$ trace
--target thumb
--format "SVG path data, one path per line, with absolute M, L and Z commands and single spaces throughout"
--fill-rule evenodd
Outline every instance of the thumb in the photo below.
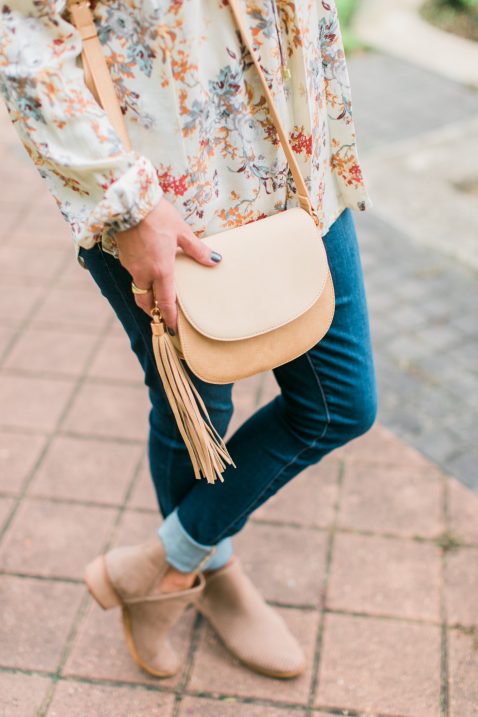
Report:
M 220 262 L 222 258 L 221 254 L 213 250 L 205 243 L 196 237 L 192 230 L 191 233 L 179 235 L 177 241 L 180 248 L 187 254 L 200 263 L 205 265 L 212 266 Z

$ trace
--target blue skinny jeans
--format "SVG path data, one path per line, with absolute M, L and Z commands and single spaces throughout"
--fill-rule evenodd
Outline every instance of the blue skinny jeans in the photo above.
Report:
M 163 390 L 152 353 L 150 319 L 135 303 L 130 287 L 131 277 L 118 260 L 97 247 L 79 250 L 86 266 L 123 325 L 143 369 L 151 402 L 148 450 L 151 473 L 163 522 L 159 529 L 168 560 L 177 569 L 187 572 L 202 568 L 215 569 L 225 564 L 232 553 L 231 537 L 241 530 L 253 512 L 305 468 L 320 461 L 328 453 L 366 432 L 374 422 L 376 414 L 376 385 L 365 292 L 355 225 L 351 209 L 346 208 L 331 226 L 324 239 L 336 295 L 336 308 L 333 322 L 326 336 L 307 353 L 273 370 L 281 393 L 246 420 L 228 440 L 227 447 L 237 466 L 226 468 L 223 483 L 210 484 L 195 479 L 190 461 Z M 191 374 L 217 430 L 224 437 L 233 412 L 232 384 L 220 385 L 206 383 Z

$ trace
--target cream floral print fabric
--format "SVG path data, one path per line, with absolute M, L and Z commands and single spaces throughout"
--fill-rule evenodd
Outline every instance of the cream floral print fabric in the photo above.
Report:
M 118 93 L 134 152 L 124 149 L 104 113 L 85 86 L 80 58 L 81 41 L 65 10 L 65 0 L 6 0 L 2 8 L 0 47 L 0 85 L 12 119 L 28 153 L 48 185 L 71 229 L 77 246 L 89 248 L 101 239 L 105 248 L 114 252 L 114 232 L 134 226 L 165 194 L 199 236 L 212 234 L 297 205 L 296 190 L 269 114 L 256 71 L 238 33 L 227 0 L 101 0 L 92 5 L 98 31 Z M 350 87 L 337 13 L 333 0 L 241 0 L 243 16 L 311 194 L 323 235 L 345 206 L 361 210 L 371 205 L 357 155 Z

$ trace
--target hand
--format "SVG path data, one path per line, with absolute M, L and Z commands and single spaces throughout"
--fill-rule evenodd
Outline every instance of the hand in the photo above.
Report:
M 154 209 L 136 226 L 116 234 L 116 239 L 120 261 L 130 274 L 136 286 L 146 289 L 152 288 L 147 294 L 134 294 L 137 305 L 149 314 L 156 300 L 167 327 L 175 332 L 177 328 L 177 311 L 174 272 L 175 259 L 178 247 L 198 262 L 207 266 L 214 266 L 221 260 L 221 255 L 213 251 L 195 235 L 191 228 L 183 219 L 172 203 L 162 197 Z

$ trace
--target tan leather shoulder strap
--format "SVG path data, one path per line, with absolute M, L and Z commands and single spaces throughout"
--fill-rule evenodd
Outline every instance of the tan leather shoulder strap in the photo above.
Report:
M 92 13 L 87 0 L 67 0 L 67 5 L 73 22 L 80 34 L 83 43 L 82 58 L 86 84 L 106 113 L 114 129 L 127 149 L 132 149 L 126 129 L 119 101 L 116 92 L 97 33 Z
M 228 0 L 236 22 L 244 42 L 251 56 L 258 73 L 267 100 L 269 105 L 273 123 L 277 132 L 298 191 L 298 196 L 301 207 L 312 214 L 312 208 L 308 191 L 303 177 L 288 138 L 287 133 L 282 123 L 275 106 L 274 101 L 262 69 L 260 63 L 259 59 L 251 43 L 242 19 L 238 4 L 238 0 Z
M 83 43 L 82 58 L 86 84 L 105 111 L 112 125 L 126 147 L 131 148 L 119 102 L 100 42 L 97 33 L 93 17 L 88 0 L 67 0 L 67 5 L 73 22 L 80 33 Z M 284 127 L 275 106 L 274 101 L 256 53 L 250 41 L 242 19 L 237 0 L 228 0 L 234 18 L 244 42 L 249 51 L 259 76 L 270 110 L 273 123 L 277 132 L 298 191 L 297 195 L 301 206 L 319 223 L 311 204 L 309 193 Z

